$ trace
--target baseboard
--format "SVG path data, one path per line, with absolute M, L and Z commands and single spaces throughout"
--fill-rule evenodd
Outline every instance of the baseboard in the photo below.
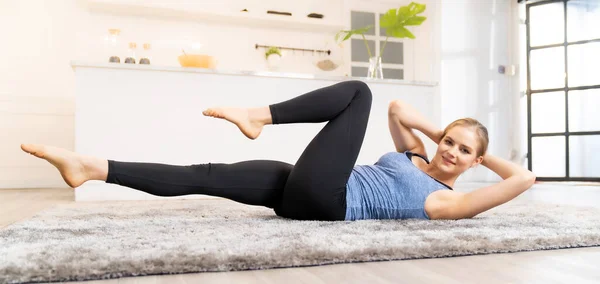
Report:
M 49 165 L 47 166 L 39 167 L 35 166 L 29 167 L 0 167 L 0 189 L 9 189 L 42 188 L 68 188 L 68 185 L 65 183 L 60 174 L 53 166 Z

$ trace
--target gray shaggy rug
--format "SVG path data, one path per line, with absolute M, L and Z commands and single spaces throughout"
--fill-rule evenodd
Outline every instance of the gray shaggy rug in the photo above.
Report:
M 442 257 L 591 246 L 600 245 L 600 207 L 573 207 L 564 205 L 506 204 L 467 220 L 369 220 L 349 222 L 296 221 L 278 217 L 268 208 L 243 205 L 232 201 L 221 200 L 175 200 L 72 203 L 60 205 L 39 214 L 32 218 L 0 229 L 0 282 L 10 283 L 105 279 L 142 275 L 188 273 L 192 272 L 260 269 L 358 262 Z

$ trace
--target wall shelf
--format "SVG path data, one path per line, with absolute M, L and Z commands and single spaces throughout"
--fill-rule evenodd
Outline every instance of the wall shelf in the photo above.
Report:
M 199 5 L 191 6 L 190 2 L 177 2 L 163 3 L 166 1 L 144 1 L 122 0 L 87 0 L 88 6 L 91 11 L 127 16 L 136 16 L 185 21 L 192 21 L 210 24 L 231 25 L 243 27 L 250 27 L 268 29 L 278 29 L 322 33 L 335 33 L 345 28 L 341 21 L 327 15 L 322 19 L 309 18 L 300 13 L 296 13 L 292 16 L 287 16 L 263 13 L 250 13 L 239 11 L 234 12 L 207 6 L 201 6 Z

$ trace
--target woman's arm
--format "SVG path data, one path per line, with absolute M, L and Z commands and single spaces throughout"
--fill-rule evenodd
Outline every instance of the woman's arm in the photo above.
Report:
M 424 117 L 412 106 L 399 100 L 395 100 L 390 102 L 388 110 L 388 121 L 390 132 L 396 148 L 398 152 L 410 151 L 418 154 L 426 155 L 424 145 L 420 138 L 412 131 L 413 128 L 420 131 L 432 140 L 434 143 L 439 144 L 441 137 L 443 131 L 437 128 Z
M 478 189 L 462 195 L 454 207 L 453 214 L 453 219 L 466 218 L 470 218 L 476 215 L 507 202 L 513 199 L 531 187 L 534 183 L 536 178 L 533 173 L 518 165 L 495 156 L 488 154 L 484 156 L 482 164 L 503 178 L 504 180 L 496 184 Z

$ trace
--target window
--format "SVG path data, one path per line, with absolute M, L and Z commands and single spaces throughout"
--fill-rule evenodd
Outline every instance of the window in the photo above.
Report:
M 527 25 L 527 83 L 528 151 L 529 155 L 528 166 L 542 181 L 600 181 L 600 113 L 596 110 L 600 103 L 600 37 L 600 0 L 550 0 L 526 3 Z
M 384 43 L 386 38 L 385 29 L 379 27 L 379 20 L 384 13 L 379 13 L 359 11 L 351 11 L 351 29 L 361 28 L 370 25 L 374 27 L 364 34 L 372 56 L 380 56 L 381 55 L 383 75 L 385 79 L 404 79 L 404 41 L 401 39 L 389 37 L 383 53 L 380 55 L 379 52 Z M 361 35 L 353 35 L 350 40 L 351 60 L 351 75 L 355 77 L 366 77 L 368 72 L 369 62 L 369 57 L 365 43 Z

